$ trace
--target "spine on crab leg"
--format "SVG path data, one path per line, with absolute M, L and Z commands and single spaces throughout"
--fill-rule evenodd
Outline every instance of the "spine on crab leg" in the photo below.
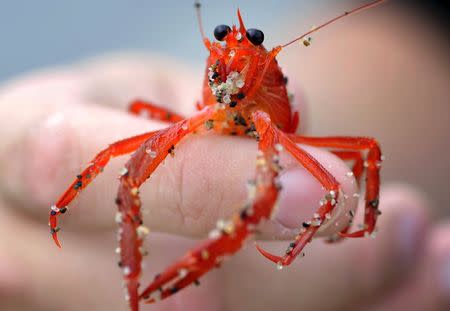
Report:
M 289 265 L 297 256 L 301 254 L 303 249 L 310 241 L 323 223 L 330 218 L 331 214 L 339 199 L 339 184 L 335 178 L 314 158 L 305 151 L 296 145 L 286 134 L 275 128 L 268 117 L 261 113 L 259 119 L 278 132 L 280 143 L 278 147 L 280 150 L 284 147 L 304 168 L 315 177 L 328 192 L 322 200 L 321 205 L 310 221 L 303 223 L 300 233 L 296 236 L 294 241 L 290 243 L 284 255 L 280 256 L 274 255 L 257 246 L 258 251 L 268 259 L 276 263 L 279 270 L 284 266 Z
M 291 139 L 297 142 L 314 146 L 359 151 L 359 152 L 368 151 L 366 161 L 362 162 L 366 170 L 365 208 L 364 223 L 364 228 L 358 231 L 351 233 L 345 233 L 339 234 L 343 237 L 361 237 L 372 234 L 376 227 L 377 218 L 381 213 L 378 208 L 379 204 L 379 199 L 380 171 L 382 160 L 381 150 L 379 144 L 375 139 L 367 137 L 306 137 L 290 135 Z
M 146 253 L 142 246 L 144 237 L 148 234 L 148 230 L 143 224 L 142 217 L 140 212 L 141 204 L 139 196 L 139 188 L 150 176 L 159 165 L 169 154 L 174 156 L 174 150 L 175 146 L 180 140 L 203 124 L 207 119 L 209 115 L 209 111 L 205 111 L 190 119 L 181 121 L 165 129 L 158 131 L 141 145 L 128 162 L 120 179 L 120 184 L 116 201 L 119 210 L 116 216 L 116 222 L 120 225 L 118 230 L 120 260 L 119 265 L 122 268 L 126 291 L 126 296 L 130 307 L 132 311 L 137 311 L 139 302 L 138 295 L 139 279 L 141 272 L 141 266 L 142 256 Z
M 259 138 L 259 149 L 256 161 L 256 171 L 254 180 L 250 181 L 249 194 L 249 201 L 240 212 L 234 215 L 228 220 L 218 220 L 216 228 L 211 231 L 208 239 L 190 251 L 182 258 L 170 266 L 162 273 L 156 276 L 152 283 L 141 293 L 140 298 L 149 303 L 168 297 L 192 283 L 197 284 L 200 277 L 212 269 L 219 266 L 224 258 L 231 255 L 240 250 L 249 235 L 253 233 L 255 227 L 261 220 L 270 218 L 278 196 L 279 188 L 277 177 L 280 170 L 277 146 L 279 142 L 276 129 L 259 120 L 256 113 L 255 127 Z
M 84 171 L 79 174 L 58 200 L 51 208 L 49 218 L 49 225 L 53 239 L 58 247 L 61 247 L 57 234 L 59 228 L 57 225 L 57 217 L 67 211 L 68 206 L 83 189 L 94 180 L 94 179 L 104 168 L 108 163 L 111 158 L 127 154 L 135 150 L 144 142 L 155 134 L 155 132 L 150 132 L 144 134 L 121 140 L 110 145 L 95 156 L 91 163 Z
M 149 119 L 153 119 L 171 123 L 179 122 L 185 119 L 184 117 L 170 110 L 156 105 L 150 102 L 144 101 L 139 99 L 132 102 L 129 107 L 129 112 L 133 114 L 138 115 L 144 116 Z

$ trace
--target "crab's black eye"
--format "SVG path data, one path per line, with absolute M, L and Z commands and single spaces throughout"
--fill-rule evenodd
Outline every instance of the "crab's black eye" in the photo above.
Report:
M 264 34 L 261 30 L 255 29 L 248 29 L 246 33 L 246 36 L 248 39 L 252 44 L 257 46 L 262 44 L 264 40 Z
M 225 25 L 219 25 L 215 27 L 214 32 L 214 37 L 219 41 L 225 40 L 224 39 L 229 32 L 231 32 L 231 28 L 229 26 Z

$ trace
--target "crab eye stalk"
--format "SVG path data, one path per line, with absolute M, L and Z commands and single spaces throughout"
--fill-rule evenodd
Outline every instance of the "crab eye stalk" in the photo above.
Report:
M 231 28 L 227 25 L 219 25 L 215 27 L 214 32 L 214 37 L 219 41 L 223 41 L 225 37 L 226 37 L 229 32 L 231 32 Z
M 247 30 L 246 35 L 247 38 L 253 45 L 258 46 L 262 44 L 264 40 L 264 33 L 260 30 L 251 28 Z

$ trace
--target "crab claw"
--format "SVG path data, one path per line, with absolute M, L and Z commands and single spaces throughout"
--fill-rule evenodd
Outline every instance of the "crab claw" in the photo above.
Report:
M 51 211 L 50 215 L 49 220 L 50 231 L 53 239 L 56 245 L 60 248 L 62 247 L 60 242 L 58 238 L 57 231 L 58 233 L 59 229 L 57 226 L 57 222 L 56 213 L 52 213 Z
M 52 233 L 52 237 L 56 245 L 60 248 L 62 248 L 62 246 L 57 236 L 57 233 Z
M 263 256 L 276 264 L 277 264 L 281 263 L 283 258 L 279 256 L 274 255 L 266 251 L 259 246 L 260 245 L 255 244 L 255 245 L 257 249 Z

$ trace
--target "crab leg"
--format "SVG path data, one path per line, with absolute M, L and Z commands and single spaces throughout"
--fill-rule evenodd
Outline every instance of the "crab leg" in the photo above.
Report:
M 382 160 L 381 151 L 378 143 L 373 138 L 361 137 L 306 137 L 290 135 L 291 140 L 292 139 L 297 143 L 307 144 L 313 146 L 333 148 L 362 151 L 368 151 L 366 160 L 363 164 L 367 171 L 366 176 L 365 205 L 365 214 L 364 219 L 365 227 L 361 230 L 351 233 L 342 233 L 341 237 L 361 237 L 367 234 L 371 234 L 375 229 L 377 219 L 380 214 L 378 207 L 379 203 L 379 188 L 380 178 L 379 173 Z
M 130 105 L 128 109 L 130 113 L 137 115 L 145 116 L 150 119 L 154 119 L 166 122 L 173 123 L 181 121 L 186 119 L 178 114 L 167 109 L 153 104 L 153 103 L 140 100 L 134 100 Z
M 233 216 L 228 220 L 219 220 L 216 228 L 211 231 L 208 239 L 189 251 L 185 256 L 168 267 L 163 273 L 159 274 L 149 286 L 141 293 L 140 298 L 149 303 L 168 297 L 183 288 L 193 283 L 197 283 L 197 279 L 215 267 L 219 266 L 224 258 L 231 255 L 240 250 L 248 236 L 254 232 L 254 228 L 261 220 L 270 218 L 279 193 L 279 185 L 276 178 L 280 169 L 278 162 L 278 152 L 277 147 L 279 143 L 278 132 L 271 124 L 267 114 L 257 111 L 253 116 L 256 130 L 259 135 L 259 149 L 256 161 L 256 168 L 255 179 L 250 182 L 249 201 L 241 211 Z
M 259 252 L 268 259 L 276 263 L 279 270 L 284 266 L 289 265 L 298 255 L 302 253 L 303 248 L 309 243 L 322 224 L 330 217 L 333 210 L 336 205 L 339 198 L 339 183 L 317 160 L 291 140 L 288 135 L 277 129 L 280 140 L 280 144 L 279 149 L 284 148 L 307 170 L 315 177 L 328 192 L 322 200 L 321 205 L 310 221 L 303 223 L 303 227 L 300 232 L 290 244 L 283 256 L 277 256 L 270 253 L 257 246 Z M 273 123 L 269 125 L 273 128 Z
M 175 145 L 184 137 L 188 134 L 194 131 L 204 124 L 210 115 L 210 111 L 206 110 L 192 118 L 178 122 L 165 129 L 159 131 L 149 139 L 142 144 L 127 163 L 124 170 L 125 171 L 120 180 L 120 184 L 116 201 L 119 210 L 116 217 L 119 227 L 120 260 L 119 265 L 123 269 L 124 278 L 129 304 L 132 311 L 138 311 L 138 293 L 139 279 L 141 272 L 141 260 L 145 252 L 142 248 L 143 239 L 148 232 L 147 228 L 143 226 L 142 217 L 140 211 L 141 204 L 139 196 L 139 188 L 145 180 L 149 178 L 162 161 L 166 158 L 168 154 L 173 154 Z
M 62 247 L 57 236 L 59 229 L 57 226 L 57 217 L 67 211 L 67 206 L 71 203 L 81 190 L 82 190 L 90 184 L 99 173 L 103 171 L 104 168 L 108 163 L 111 158 L 127 154 L 134 151 L 144 142 L 155 134 L 155 132 L 151 132 L 121 140 L 110 145 L 95 156 L 90 165 L 82 172 L 81 172 L 58 200 L 51 208 L 49 219 L 50 230 L 53 238 L 58 247 Z

